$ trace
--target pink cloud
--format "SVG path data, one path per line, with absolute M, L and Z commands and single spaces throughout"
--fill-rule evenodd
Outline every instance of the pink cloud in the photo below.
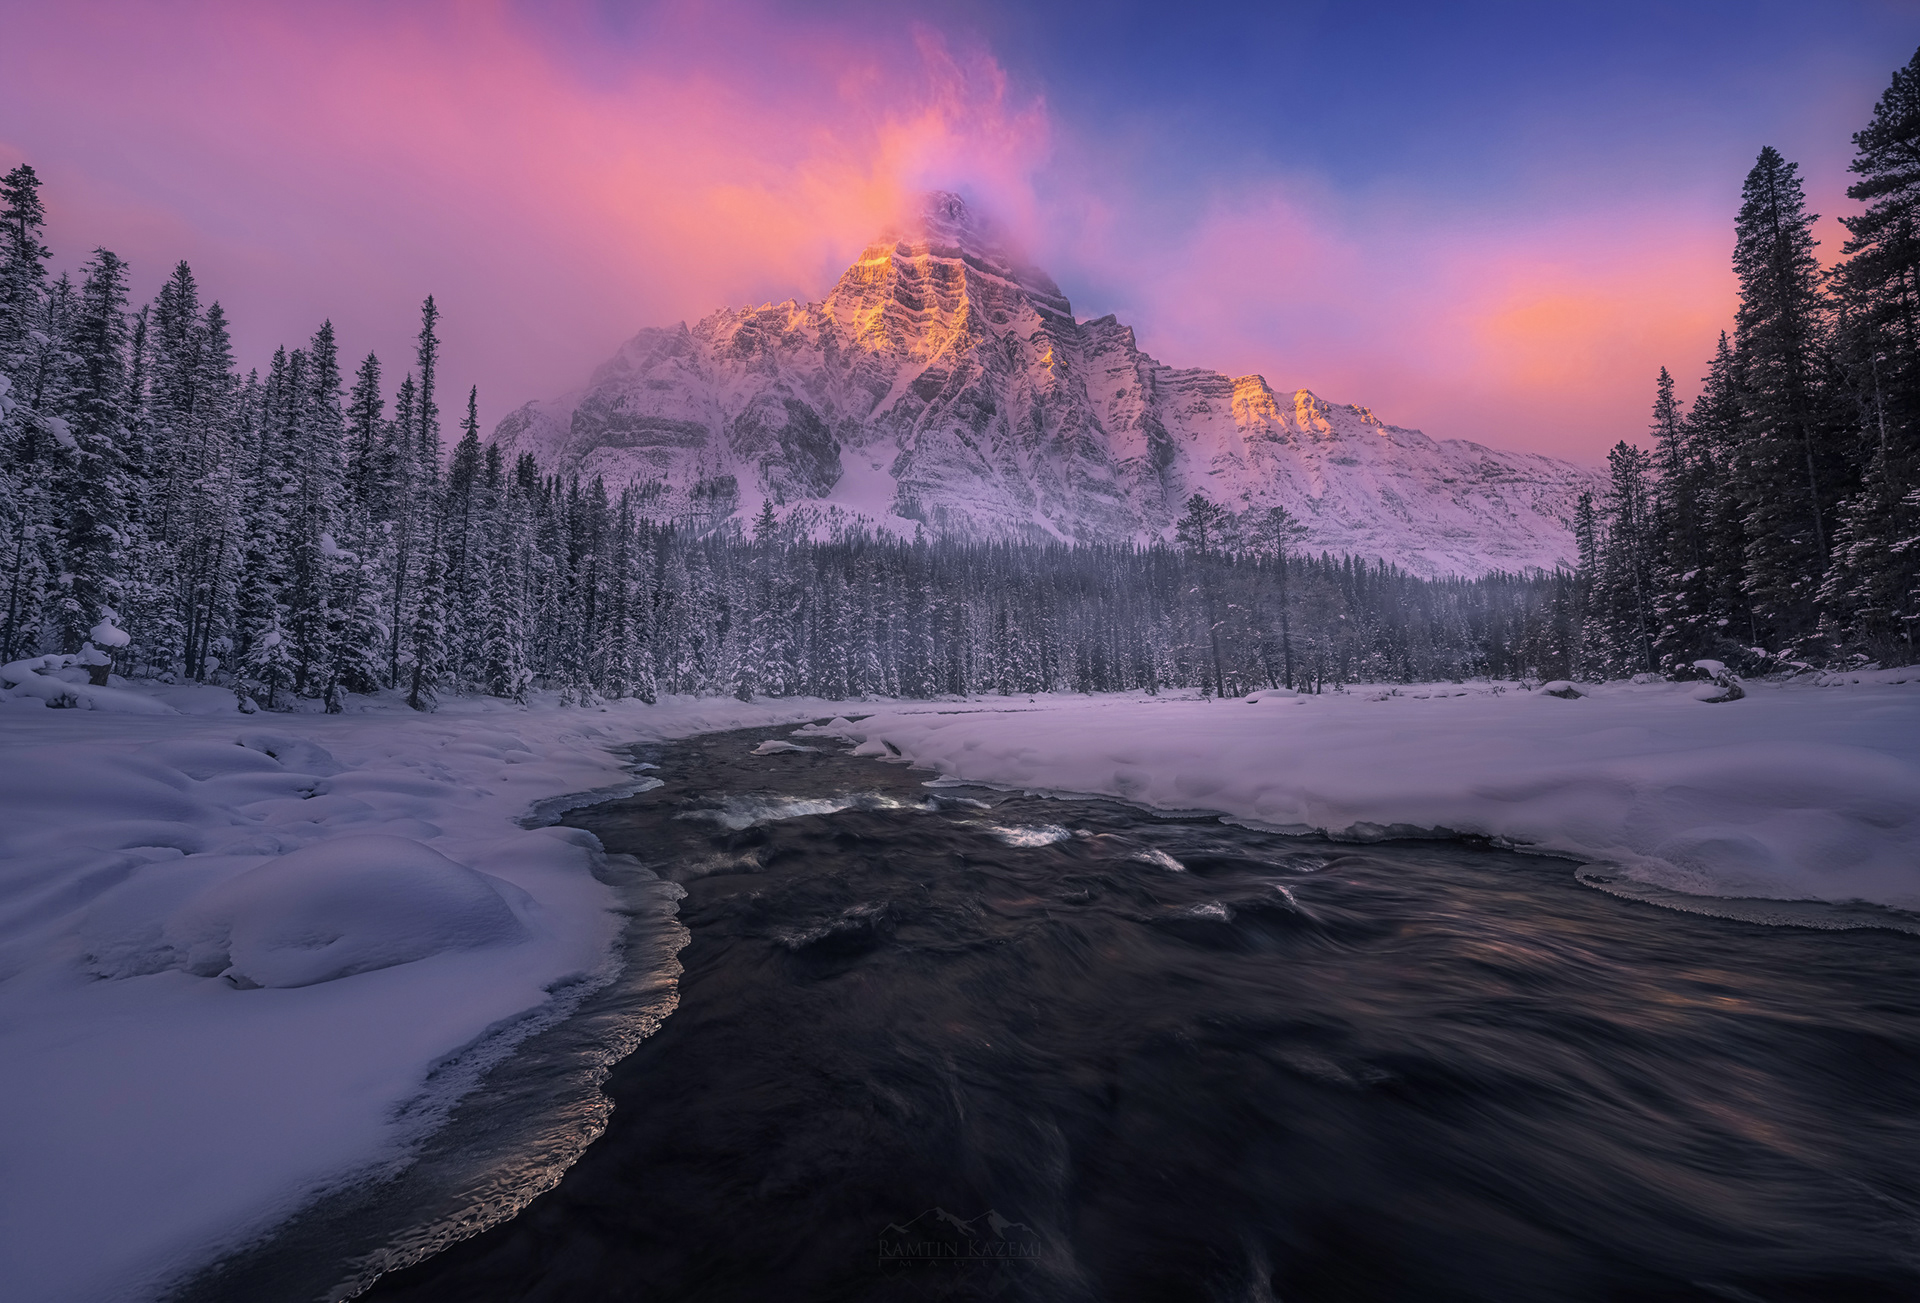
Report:
M 1135 262 L 1141 342 L 1169 363 L 1265 374 L 1276 385 L 1310 387 L 1326 398 L 1369 405 L 1385 419 L 1431 433 L 1591 460 L 1615 440 L 1643 434 L 1658 367 L 1668 365 L 1687 391 L 1704 368 L 1718 330 L 1731 323 L 1735 286 L 1726 262 L 1727 232 L 1678 226 L 1666 214 L 1636 206 L 1553 216 L 1495 231 L 1401 207 L 1342 214 L 1333 200 L 1309 184 L 1269 185 L 1215 203 L 1176 249 L 1159 257 L 1112 247 L 1103 256 Z
M 847 17 L 797 18 L 762 4 L 683 4 L 647 11 L 648 28 L 610 46 L 584 9 L 547 10 L 535 28 L 501 3 L 131 6 L 0 2 L 11 44 L 38 52 L 0 79 L 0 165 L 26 158 L 46 179 L 57 255 L 72 267 L 98 242 L 132 259 L 144 294 L 183 256 L 237 321 L 249 363 L 332 317 L 350 351 L 376 348 L 395 374 L 407 364 L 419 300 L 432 291 L 444 307 L 448 390 L 479 380 L 488 422 L 512 405 L 570 387 L 636 327 L 696 318 L 722 305 L 819 296 L 911 193 L 933 186 L 966 190 L 1008 224 L 1086 313 L 1116 307 L 1163 361 L 1265 375 L 1445 435 L 1596 460 L 1615 439 L 1641 433 L 1660 364 L 1691 388 L 1731 312 L 1730 221 L 1687 197 L 1610 195 L 1520 214 L 1494 230 L 1483 213 L 1431 211 L 1410 195 L 1360 202 L 1303 179 L 1257 174 L 1201 200 L 1172 236 L 1149 222 L 1167 205 L 1131 141 L 1063 129 L 1038 91 L 1016 85 L 988 50 L 926 27 L 863 28 Z
M 965 185 L 1016 221 L 1033 209 L 1029 179 L 1050 150 L 1045 103 L 1015 90 L 991 57 L 924 29 L 870 34 L 783 24 L 755 7 L 685 7 L 611 77 L 587 77 L 495 3 L 404 6 L 19 7 L 6 21 L 18 43 L 53 55 L 16 64 L 0 93 L 0 159 L 29 159 L 46 179 L 56 251 L 69 266 L 100 242 L 131 258 L 147 290 L 182 256 L 237 320 L 253 360 L 331 316 L 351 348 L 377 347 L 389 365 L 404 365 L 419 298 L 433 291 L 446 311 L 447 380 L 479 379 L 494 409 L 570 386 L 636 327 L 702 315 L 722 304 L 818 294 L 914 189 Z M 715 48 L 715 26 L 733 28 L 735 38 Z

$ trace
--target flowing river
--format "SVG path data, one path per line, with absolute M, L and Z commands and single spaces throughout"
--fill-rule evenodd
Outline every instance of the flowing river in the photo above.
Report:
M 1920 1289 L 1920 939 L 1892 929 L 1817 930 L 1682 913 L 1592 890 L 1568 863 L 1457 843 L 1332 844 L 1227 826 L 1218 817 L 926 784 L 926 773 L 822 750 L 752 755 L 773 729 L 704 736 L 656 750 L 664 787 L 566 816 L 639 864 L 622 871 L 633 908 L 628 976 L 488 1079 L 409 1175 L 320 1207 L 273 1242 L 198 1282 L 192 1299 L 326 1297 L 357 1263 L 419 1261 L 378 1280 L 366 1297 L 385 1300 L 849 1299 L 1216 1300 L 1912 1300 Z M 610 1116 L 590 1085 L 616 1057 L 604 1087 Z

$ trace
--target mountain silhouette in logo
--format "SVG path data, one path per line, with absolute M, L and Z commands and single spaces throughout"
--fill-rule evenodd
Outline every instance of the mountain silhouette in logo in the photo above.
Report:
M 882 1236 L 897 1236 L 903 1239 L 925 1238 L 930 1239 L 1004 1239 L 1034 1236 L 1032 1228 L 1023 1223 L 1009 1220 L 992 1208 L 971 1219 L 964 1219 L 941 1208 L 935 1207 L 924 1211 L 904 1224 L 890 1222 L 882 1231 Z

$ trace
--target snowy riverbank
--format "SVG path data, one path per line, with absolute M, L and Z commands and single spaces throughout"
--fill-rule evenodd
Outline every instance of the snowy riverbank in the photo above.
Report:
M 1696 700 L 1697 683 L 1603 684 L 1571 699 L 1495 684 L 1360 687 L 1311 697 L 1262 692 L 1256 700 L 1213 702 L 1168 698 L 1052 698 L 878 713 L 841 732 L 880 755 L 892 749 L 947 776 L 1013 787 L 1110 795 L 1163 808 L 1216 810 L 1266 826 L 1365 839 L 1445 830 L 1614 865 L 1637 882 L 1698 895 L 1869 902 L 1920 911 L 1920 668 L 1749 684 L 1741 701 L 1712 704 Z
M 207 688 L 129 689 L 178 714 L 50 709 L 34 698 L 0 701 L 0 1164 L 0 1273 L 11 1295 L 36 1300 L 149 1299 L 167 1279 L 271 1226 L 331 1183 L 390 1164 L 478 1072 L 602 975 L 616 924 L 585 833 L 521 829 L 518 817 L 556 796 L 635 784 L 611 746 L 735 727 L 877 712 L 831 729 L 876 756 L 901 755 L 951 777 L 1013 787 L 1105 794 L 1164 808 L 1209 809 L 1265 825 L 1363 838 L 1449 830 L 1617 865 L 1638 880 L 1681 891 L 1920 907 L 1920 670 L 1751 684 L 1743 701 L 1704 704 L 1689 684 L 1604 685 L 1572 700 L 1494 683 L 1363 688 L 1305 698 L 1268 692 L 1251 701 L 1067 696 L 885 704 L 687 700 L 578 709 L 458 700 L 425 717 L 388 702 L 342 716 L 235 713 L 231 694 Z
M 236 713 L 231 692 L 164 687 L 138 694 L 184 715 L 45 708 L 36 699 L 0 701 L 0 1141 L 0 1293 L 37 1303 L 151 1298 L 165 1280 L 277 1222 L 329 1183 L 391 1163 L 485 1065 L 568 1007 L 605 972 L 617 924 L 611 894 L 591 873 L 598 845 L 583 832 L 520 828 L 517 819 L 546 798 L 635 782 L 609 748 L 635 741 L 826 715 L 839 707 L 794 701 L 747 705 L 723 699 L 571 709 L 462 700 L 424 717 L 394 703 L 340 716 Z

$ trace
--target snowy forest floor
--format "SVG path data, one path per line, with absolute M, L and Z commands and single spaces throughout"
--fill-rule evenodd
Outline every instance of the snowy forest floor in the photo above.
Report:
M 681 699 L 577 708 L 459 699 L 423 716 L 392 700 L 355 698 L 347 715 L 236 713 L 230 692 L 198 687 L 128 687 L 180 714 L 48 709 L 31 697 L 0 701 L 0 1155 L 0 1275 L 20 1298 L 135 1299 L 279 1221 L 326 1186 L 394 1162 L 483 1069 L 605 973 L 616 924 L 588 833 L 519 826 L 528 811 L 570 793 L 632 791 L 640 781 L 614 747 L 707 731 L 842 716 L 818 731 L 962 780 L 1034 790 L 1108 795 L 1162 808 L 1211 810 L 1257 825 L 1358 839 L 1455 833 L 1567 855 L 1598 885 L 1687 907 L 1793 924 L 1920 923 L 1886 909 L 1920 911 L 1920 670 L 1882 670 L 1749 685 L 1743 701 L 1701 703 L 1692 684 L 1606 684 L 1568 700 L 1508 683 L 1393 685 L 1222 701 L 1138 694 L 866 703 Z

